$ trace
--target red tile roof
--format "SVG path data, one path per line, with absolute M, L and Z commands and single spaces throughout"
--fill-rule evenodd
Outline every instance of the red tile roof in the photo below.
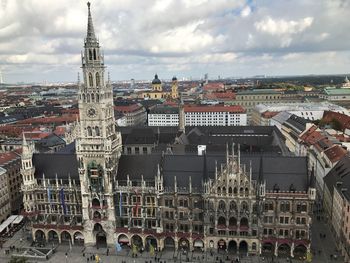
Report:
M 132 105 L 122 106 L 114 106 L 114 110 L 125 113 L 129 112 L 133 112 L 138 110 L 142 107 L 138 104 L 130 104 Z
M 279 112 L 274 112 L 266 111 L 261 114 L 263 118 L 269 119 L 277 115 Z
M 341 130 L 350 129 L 350 116 L 341 113 L 329 111 L 325 111 L 323 116 L 322 121 L 326 122 L 327 123 L 331 122 L 333 119 L 338 120 L 341 125 Z
M 341 158 L 347 154 L 347 150 L 344 149 L 338 145 L 333 145 L 333 146 L 324 151 L 324 153 L 332 163 L 339 161 Z
M 196 105 L 192 106 L 186 105 L 184 107 L 184 111 L 187 112 L 222 112 L 241 113 L 245 113 L 246 111 L 244 108 L 238 105 L 230 106 L 216 106 L 218 105 L 212 106 L 206 106 Z
M 12 151 L 13 152 L 10 152 L 0 153 L 0 165 L 4 165 L 9 162 L 19 158 L 19 155 L 16 153 Z
M 205 85 L 204 84 L 203 90 L 206 91 L 215 90 L 213 91 L 220 90 L 224 89 L 224 85 L 223 83 L 219 83 L 215 82 L 216 83 L 209 83 Z
M 209 92 L 211 93 L 206 93 L 204 96 L 205 99 L 210 99 L 227 100 L 234 100 L 236 98 L 236 94 L 233 92 Z

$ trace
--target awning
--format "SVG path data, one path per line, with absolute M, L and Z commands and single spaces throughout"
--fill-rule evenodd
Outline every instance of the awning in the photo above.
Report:
M 13 215 L 11 216 L 4 221 L 0 226 L 0 233 L 2 232 L 9 227 L 12 222 L 17 218 L 17 215 Z
M 19 215 L 13 222 L 13 224 L 20 224 L 22 221 L 24 217 L 21 215 Z
M 195 240 L 194 243 L 194 247 L 200 247 L 200 248 L 204 247 L 204 244 L 202 240 Z
M 121 236 L 120 238 L 119 236 L 118 242 L 121 243 L 129 243 L 129 239 L 125 236 Z
M 80 240 L 84 240 L 84 236 L 80 233 L 78 233 L 75 235 L 75 239 Z

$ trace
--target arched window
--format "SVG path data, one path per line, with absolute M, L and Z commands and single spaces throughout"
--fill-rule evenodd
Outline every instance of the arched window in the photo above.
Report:
M 232 194 L 232 187 L 229 187 L 228 192 L 231 196 Z
M 237 206 L 235 202 L 233 201 L 231 201 L 230 204 L 230 211 L 236 211 L 237 210 Z
M 96 94 L 96 102 L 99 102 L 99 94 Z
M 93 85 L 93 78 L 92 73 L 89 73 L 89 86 L 92 87 Z
M 226 206 L 225 202 L 222 200 L 219 201 L 218 209 L 221 210 L 225 210 Z
M 221 188 L 219 186 L 217 189 L 217 193 L 220 194 L 221 194 Z
M 84 103 L 86 101 L 86 97 L 84 93 L 82 96 L 83 100 Z
M 87 102 L 90 102 L 90 94 L 87 94 Z
M 256 251 L 255 250 L 257 249 L 257 245 L 254 241 L 252 244 L 252 250 Z
M 96 74 L 96 86 L 100 86 L 100 76 L 98 72 Z
M 87 127 L 88 136 L 92 136 L 92 130 L 90 126 Z
M 93 51 L 89 50 L 89 60 L 92 60 L 93 57 L 92 52 Z
M 100 136 L 100 131 L 99 127 L 96 126 L 95 128 L 95 132 L 96 136 Z
M 222 189 L 222 193 L 225 194 L 226 194 L 226 188 L 224 186 Z
M 94 102 L 95 97 L 94 99 L 94 93 L 92 93 L 91 96 L 91 102 Z
M 226 225 L 226 221 L 225 217 L 219 217 L 218 220 L 218 225 Z
M 97 57 L 96 54 L 96 49 L 93 50 L 94 59 L 95 61 Z
M 241 205 L 241 209 L 242 213 L 243 211 L 247 211 L 248 209 L 248 204 L 246 202 L 242 202 Z
M 237 195 L 237 188 L 235 186 L 233 190 L 234 195 Z
M 247 188 L 245 188 L 245 196 L 248 196 L 249 194 L 249 189 Z

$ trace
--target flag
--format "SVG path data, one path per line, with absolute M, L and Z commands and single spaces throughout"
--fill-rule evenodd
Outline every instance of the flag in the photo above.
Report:
M 120 216 L 122 216 L 122 193 L 120 190 L 120 195 L 119 210 Z
M 51 208 L 51 192 L 50 185 L 48 185 L 47 190 L 48 201 Z
M 117 242 L 116 245 L 116 251 L 118 252 L 122 251 L 122 248 L 119 242 Z
M 64 215 L 68 214 L 67 213 L 67 208 L 65 204 L 64 195 L 64 189 L 62 188 L 61 187 L 60 194 L 61 203 Z
M 154 247 L 149 240 L 149 251 L 151 256 L 154 256 L 155 252 L 155 248 Z
M 136 199 L 136 204 L 133 209 L 134 211 L 133 216 L 139 217 L 138 216 L 138 212 L 139 204 L 138 197 L 139 197 L 137 192 L 135 189 Z
M 307 255 L 306 261 L 308 262 L 312 262 L 312 256 L 311 252 L 308 252 Z
M 135 255 L 136 254 L 138 253 L 138 249 L 136 245 L 134 243 L 132 246 L 132 251 Z

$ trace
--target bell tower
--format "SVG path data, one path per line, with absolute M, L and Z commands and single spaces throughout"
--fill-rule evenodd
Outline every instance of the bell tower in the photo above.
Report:
M 79 83 L 79 128 L 76 143 L 76 151 L 79 167 L 80 182 L 81 186 L 85 244 L 88 245 L 105 246 L 107 244 L 114 244 L 115 220 L 115 212 L 113 196 L 113 191 L 119 157 L 120 157 L 122 144 L 120 133 L 116 131 L 115 126 L 113 96 L 113 92 L 110 80 L 105 81 L 105 73 L 104 58 L 100 48 L 99 42 L 95 34 L 90 8 L 90 4 L 88 1 L 88 17 L 87 34 L 84 43 L 84 50 L 82 53 L 82 63 L 83 83 Z

